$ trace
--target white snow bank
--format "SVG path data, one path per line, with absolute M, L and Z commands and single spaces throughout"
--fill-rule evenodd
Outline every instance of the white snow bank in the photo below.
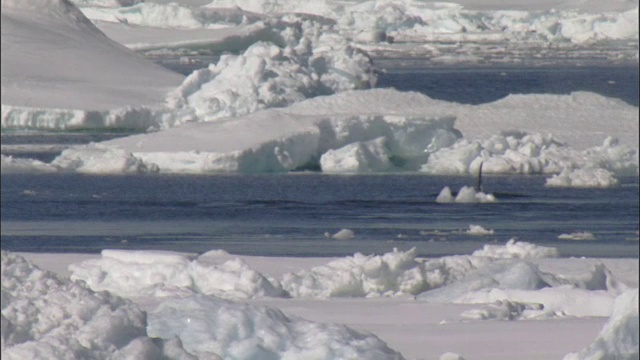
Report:
M 199 293 L 227 298 L 239 298 L 244 299 L 265 296 L 286 296 L 278 282 L 250 269 L 246 263 L 239 258 L 229 259 L 217 258 L 216 252 L 203 254 L 201 260 L 175 253 L 146 251 L 103 250 L 101 259 L 93 259 L 70 265 L 71 279 L 84 281 L 95 291 L 107 290 L 120 296 L 131 297 L 153 296 L 160 297 Z
M 179 342 L 168 338 L 166 342 L 148 337 L 146 329 L 147 322 L 145 313 L 129 301 L 113 296 L 107 292 L 94 292 L 79 283 L 61 279 L 52 273 L 41 270 L 17 255 L 2 251 L 2 287 L 1 291 L 2 305 L 2 359 L 107 359 L 120 358 L 157 359 L 170 354 L 176 358 L 191 359 Z
M 3 49 L 1 57 L 2 71 L 1 91 L 2 115 L 2 126 L 20 126 L 20 122 L 31 124 L 37 120 L 25 120 L 27 109 L 41 109 L 31 111 L 31 116 L 44 120 L 42 113 L 52 109 L 64 109 L 100 111 L 128 106 L 136 106 L 161 103 L 167 92 L 181 82 L 182 76 L 165 69 L 148 61 L 105 36 L 70 2 L 64 0 L 2 0 L 2 39 Z M 61 113 L 57 117 L 71 117 L 75 114 Z M 18 107 L 13 111 L 9 111 L 9 107 Z
M 618 184 L 618 180 L 613 175 L 610 171 L 601 168 L 595 169 L 590 168 L 574 169 L 569 169 L 565 168 L 559 174 L 555 174 L 550 178 L 546 179 L 545 186 L 556 187 L 565 187 L 598 188 L 612 187 Z
M 472 187 L 463 186 L 454 198 L 451 191 L 448 186 L 443 188 L 437 197 L 435 202 L 442 203 L 491 203 L 496 202 L 496 197 L 492 194 L 486 194 L 481 191 L 477 191 Z
M 189 298 L 166 300 L 149 313 L 149 334 L 165 339 L 170 339 L 176 336 L 181 339 L 186 349 L 200 358 L 229 359 L 345 359 L 350 358 L 379 360 L 388 359 L 403 359 L 402 355 L 391 349 L 381 340 L 372 334 L 355 330 L 343 325 L 316 323 L 293 317 L 289 317 L 278 310 L 247 304 L 234 303 L 210 297 L 194 296 Z
M 563 360 L 620 359 L 637 359 L 640 352 L 639 346 L 640 330 L 638 311 L 638 288 L 627 290 L 615 299 L 611 316 L 592 344 L 587 347 L 578 353 L 567 354 Z

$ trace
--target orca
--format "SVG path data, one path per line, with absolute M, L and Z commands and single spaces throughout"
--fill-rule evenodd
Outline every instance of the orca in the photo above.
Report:
M 478 173 L 478 177 L 477 182 L 475 187 L 475 191 L 478 192 L 483 192 L 482 183 L 482 174 L 483 162 L 481 162 Z

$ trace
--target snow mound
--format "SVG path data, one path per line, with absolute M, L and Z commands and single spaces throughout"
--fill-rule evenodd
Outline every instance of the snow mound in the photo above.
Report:
M 181 339 L 186 349 L 201 359 L 337 359 L 345 358 L 370 359 L 403 359 L 402 355 L 391 349 L 381 340 L 372 334 L 358 331 L 342 325 L 316 323 L 297 318 L 287 316 L 278 310 L 246 304 L 234 303 L 210 297 L 195 296 L 187 298 L 168 300 L 149 313 L 149 334 L 168 340 L 176 336 Z
M 41 270 L 17 255 L 2 251 L 2 287 L 1 291 L 2 303 L 2 359 L 33 359 L 37 358 L 92 359 L 130 358 L 143 359 L 157 359 L 172 353 L 187 360 L 189 357 L 178 341 L 170 340 L 164 341 L 148 338 L 146 330 L 147 322 L 145 313 L 132 303 L 105 292 L 94 292 L 79 283 L 61 279 L 49 272 Z
M 69 268 L 72 280 L 83 280 L 95 291 L 107 290 L 118 295 L 128 297 L 157 296 L 161 297 L 199 293 L 226 298 L 245 299 L 264 296 L 279 297 L 286 295 L 276 280 L 270 279 L 251 269 L 245 262 L 238 258 L 216 261 L 215 254 L 203 254 L 202 262 L 182 254 L 149 251 L 102 250 L 102 258 L 87 260 L 78 264 L 71 264 Z
M 283 276 L 282 283 L 284 289 L 294 297 L 312 297 L 317 298 L 340 297 L 362 297 L 399 296 L 409 294 L 416 294 L 424 290 L 428 284 L 421 265 L 415 258 L 416 252 L 415 248 L 406 252 L 394 250 L 381 256 L 373 255 L 365 255 L 358 253 L 353 256 L 335 260 L 325 265 L 294 273 L 288 273 Z
M 640 352 L 640 346 L 639 342 L 640 334 L 640 329 L 638 311 L 638 288 L 627 290 L 615 299 L 611 316 L 592 344 L 587 347 L 578 353 L 567 354 L 563 360 L 594 359 L 637 359 Z
M 546 179 L 546 186 L 555 187 L 569 187 L 592 188 L 602 188 L 611 187 L 617 185 L 618 181 L 611 172 L 605 169 L 598 168 L 600 169 L 582 168 L 584 169 L 576 169 L 572 170 L 564 168 L 560 174 L 554 175 L 550 178 Z

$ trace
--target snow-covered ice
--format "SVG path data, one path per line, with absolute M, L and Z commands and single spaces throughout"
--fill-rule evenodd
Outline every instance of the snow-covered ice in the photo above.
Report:
M 551 61 L 571 55 L 582 62 L 594 57 L 611 64 L 638 62 L 638 1 L 558 0 L 531 1 L 459 0 L 458 4 L 413 0 L 335 1 L 180 0 L 176 2 L 124 0 L 2 0 L 2 128 L 55 130 L 121 128 L 145 133 L 93 144 L 66 147 L 52 163 L 1 155 L 2 172 L 147 173 L 281 172 L 312 169 L 330 173 L 410 171 L 433 175 L 474 175 L 482 164 L 485 174 L 548 174 L 547 186 L 615 187 L 617 176 L 638 174 L 638 107 L 593 93 L 512 95 L 489 104 L 467 105 L 435 100 L 421 94 L 374 88 L 377 76 L 371 56 L 414 59 L 434 64 L 516 64 L 533 59 Z M 638 259 L 561 259 L 557 249 L 511 240 L 504 244 L 488 244 L 471 254 L 419 259 L 414 250 L 397 250 L 384 254 L 361 254 L 335 259 L 307 259 L 242 257 L 215 250 L 201 255 L 153 251 L 103 250 L 100 255 L 54 254 L 23 254 L 59 274 L 43 270 L 17 254 L 2 251 L 2 356 L 9 358 L 183 359 L 210 358 L 514 359 L 526 353 L 533 359 L 638 358 Z M 213 55 L 215 62 L 185 77 L 154 64 L 131 49 L 156 58 Z M 464 186 L 455 198 L 447 186 L 438 197 L 440 202 L 498 202 L 492 195 Z M 587 240 L 594 236 L 586 231 L 559 235 L 572 240 Z M 494 231 L 470 224 L 468 235 L 490 235 Z M 355 234 L 346 228 L 333 236 L 350 239 Z M 37 190 L 25 189 L 24 196 L 37 195 Z
M 376 38 L 389 46 L 392 38 L 405 41 L 444 39 L 475 43 L 497 36 L 500 42 L 510 40 L 590 45 L 616 39 L 637 42 L 637 4 L 631 3 L 605 6 L 594 2 L 550 1 L 555 10 L 543 11 L 536 6 L 519 2 L 505 11 L 471 1 L 461 5 L 415 1 L 327 2 L 198 2 L 78 2 L 81 11 L 67 1 L 34 0 L 30 2 L 3 1 L 3 45 L 12 51 L 3 51 L 2 128 L 86 129 L 107 127 L 159 131 L 66 150 L 49 168 L 61 170 L 97 173 L 164 172 L 206 173 L 217 172 L 277 172 L 316 168 L 328 173 L 360 173 L 416 170 L 429 174 L 473 174 L 482 162 L 486 173 L 555 175 L 548 180 L 548 186 L 603 187 L 616 185 L 616 176 L 638 174 L 638 109 L 626 103 L 591 93 L 513 95 L 489 104 L 464 105 L 431 99 L 423 95 L 386 89 L 363 90 L 375 85 L 377 75 L 363 42 L 353 39 Z M 127 43 L 132 48 L 160 51 L 153 39 L 165 39 L 167 51 L 201 46 L 186 41 L 181 31 L 198 32 L 194 39 L 225 53 L 214 63 L 183 78 L 157 66 L 105 36 L 86 16 L 122 40 L 131 35 L 139 44 Z M 23 161 L 20 171 L 43 169 L 42 163 Z M 3 168 L 17 169 L 14 162 L 2 161 Z M 55 29 L 65 37 L 51 39 L 51 29 Z M 55 66 L 41 66 L 45 54 Z M 604 130 L 601 119 L 608 119 Z
M 3 48 L 1 61 L 2 71 L 2 126 L 55 126 L 42 124 L 52 121 L 60 127 L 65 125 L 61 118 L 84 117 L 84 123 L 90 125 L 97 112 L 110 109 L 161 103 L 167 91 L 181 83 L 181 76 L 152 63 L 108 38 L 99 30 L 71 2 L 58 0 L 34 0 L 26 1 L 2 0 L 2 40 Z
M 132 358 L 149 359 L 170 355 L 178 359 L 181 355 L 188 356 L 178 341 L 153 339 L 147 335 L 147 322 L 146 315 L 140 308 L 130 301 L 114 296 L 107 292 L 95 292 L 80 283 L 59 277 L 51 272 L 42 270 L 18 255 L 2 251 L 2 357 L 8 359 L 43 359 L 47 358 L 84 359 Z
M 639 357 L 638 339 L 640 335 L 639 331 L 638 302 L 638 289 L 630 289 L 617 297 L 615 300 L 612 313 L 609 319 L 593 343 L 578 353 L 567 354 L 563 360 L 591 359 L 606 358 L 633 359 Z
M 127 351 L 146 359 L 162 354 L 170 358 L 238 357 L 317 358 L 356 357 L 378 359 L 436 358 L 449 352 L 480 359 L 509 359 L 525 351 L 533 359 L 570 358 L 601 355 L 626 358 L 638 352 L 637 291 L 638 262 L 632 259 L 558 259 L 555 249 L 512 241 L 503 245 L 488 245 L 474 254 L 428 259 L 416 258 L 413 251 L 396 251 L 378 256 L 357 254 L 339 259 L 312 259 L 241 257 L 215 250 L 198 256 L 170 252 L 107 250 L 99 258 L 94 255 L 23 254 L 37 263 L 62 273 L 58 276 L 39 269 L 16 254 L 3 252 L 2 263 L 3 274 L 2 291 L 3 305 L 2 354 L 7 357 L 20 351 L 52 351 L 65 348 L 71 359 L 86 355 L 101 358 Z M 280 284 L 293 298 L 263 291 L 265 283 Z M 24 326 L 33 327 L 27 339 L 18 324 L 18 318 Z M 84 347 L 83 339 L 96 339 L 91 349 Z M 30 304 L 46 304 L 27 314 Z M 74 281 L 64 277 L 67 263 Z M 116 297 L 112 292 L 130 298 L 133 302 Z M 494 345 L 501 348 L 499 355 L 491 351 Z M 40 329 L 60 329 L 46 334 Z M 215 287 L 214 291 L 207 290 L 207 283 Z M 471 330 L 477 340 L 467 337 Z M 488 331 L 493 336 L 479 338 Z

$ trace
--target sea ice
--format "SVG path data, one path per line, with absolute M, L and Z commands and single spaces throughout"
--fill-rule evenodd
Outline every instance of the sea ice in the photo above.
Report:
M 356 330 L 343 325 L 310 322 L 299 318 L 286 316 L 281 311 L 265 307 L 226 301 L 214 297 L 193 296 L 180 299 L 165 300 L 149 313 L 149 334 L 165 339 L 170 339 L 177 336 L 182 342 L 185 348 L 199 358 L 242 359 L 344 359 L 348 358 L 386 360 L 403 360 L 402 355 L 391 349 L 381 340 L 373 334 Z
M 331 236 L 333 238 L 339 240 L 348 240 L 354 238 L 354 236 L 355 236 L 353 231 L 349 229 L 341 229 L 341 230 Z
M 472 187 L 463 186 L 454 198 L 449 187 L 448 186 L 443 188 L 437 197 L 435 202 L 442 203 L 491 203 L 496 202 L 496 197 L 492 194 L 486 194 L 481 191 L 477 191 Z
M 546 179 L 546 186 L 555 187 L 570 187 L 593 188 L 602 188 L 611 187 L 617 185 L 618 181 L 609 170 L 599 168 L 595 169 L 591 168 L 573 169 L 564 168 L 559 174 L 555 174 L 550 178 Z
M 467 234 L 471 235 L 482 236 L 491 235 L 495 234 L 493 229 L 489 230 L 486 229 L 480 225 L 469 224 L 469 228 L 466 232 Z
M 96 120 L 96 115 L 101 111 L 129 106 L 159 104 L 169 90 L 180 84 L 182 76 L 152 63 L 108 38 L 68 0 L 2 0 L 2 43 L 5 47 L 1 57 L 2 69 L 2 92 L 0 101 L 2 105 L 2 127 L 62 127 L 84 116 L 83 125 L 92 126 Z
M 627 359 L 629 360 L 638 358 L 640 351 L 640 329 L 638 311 L 638 288 L 630 289 L 619 295 L 615 300 L 612 313 L 609 319 L 596 338 L 590 345 L 578 353 L 567 354 L 563 360 Z
M 535 258 L 556 257 L 560 256 L 556 248 L 540 246 L 534 244 L 510 239 L 504 246 L 500 245 L 484 245 L 482 249 L 473 252 L 472 256 L 480 257 L 503 258 L 518 258 L 522 259 Z
M 206 253 L 197 259 L 187 256 L 173 253 L 146 251 L 102 250 L 102 258 L 89 260 L 69 266 L 72 280 L 83 280 L 95 291 L 107 290 L 120 296 L 133 297 L 151 296 L 160 297 L 184 295 L 199 293 L 226 298 L 243 299 L 265 296 L 286 296 L 277 280 L 268 278 L 250 268 L 240 258 L 224 259 L 217 257 L 215 253 Z
M 114 296 L 107 292 L 94 292 L 82 284 L 58 277 L 54 274 L 40 269 L 17 255 L 2 251 L 2 359 L 87 359 L 135 358 L 140 359 L 158 359 L 171 353 L 178 358 L 190 359 L 179 342 L 169 339 L 165 341 L 148 338 L 146 314 L 130 301 Z
M 50 164 L 48 164 L 38 160 L 25 158 L 18 158 L 2 154 L 0 157 L 0 168 L 3 173 L 12 173 L 27 172 L 31 173 L 38 172 L 55 172 L 59 169 Z
M 420 265 L 415 259 L 416 255 L 415 249 L 405 252 L 395 251 L 381 256 L 357 254 L 350 257 L 335 260 L 325 265 L 294 273 L 288 273 L 283 276 L 282 283 L 284 289 L 294 297 L 359 297 L 394 296 L 419 293 L 426 288 L 427 283 Z
M 566 234 L 562 234 L 558 236 L 558 239 L 565 240 L 594 240 L 597 238 L 592 233 L 588 232 L 573 232 L 575 233 Z

